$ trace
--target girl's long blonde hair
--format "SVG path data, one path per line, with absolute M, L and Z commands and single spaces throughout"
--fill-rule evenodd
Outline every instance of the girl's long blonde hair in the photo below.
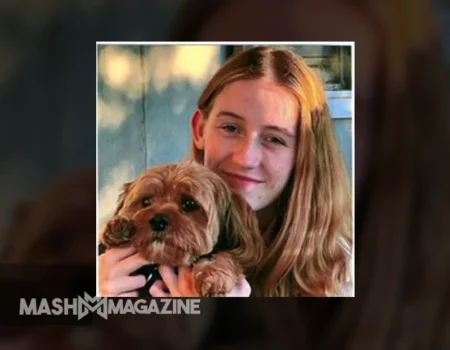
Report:
M 338 293 L 340 286 L 348 280 L 352 247 L 352 222 L 351 193 L 348 176 L 336 141 L 326 97 L 321 81 L 299 56 L 285 48 L 254 47 L 234 55 L 217 71 L 204 90 L 198 101 L 198 107 L 207 119 L 215 99 L 225 86 L 237 80 L 267 77 L 288 88 L 297 98 L 300 108 L 296 157 L 296 162 L 289 181 L 279 200 L 277 214 L 268 230 L 263 233 L 267 243 L 266 254 L 260 266 L 249 278 L 254 294 L 261 296 L 326 296 Z M 198 149 L 192 140 L 191 157 L 203 164 L 204 152 Z

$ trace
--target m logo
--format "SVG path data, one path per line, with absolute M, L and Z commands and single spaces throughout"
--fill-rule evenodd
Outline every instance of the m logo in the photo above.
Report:
M 78 296 L 78 304 L 77 302 L 78 307 L 77 314 L 78 320 L 82 319 L 85 316 L 90 312 L 97 312 L 97 314 L 107 320 L 108 316 L 107 302 L 108 298 L 90 297 L 85 291 L 84 298 Z

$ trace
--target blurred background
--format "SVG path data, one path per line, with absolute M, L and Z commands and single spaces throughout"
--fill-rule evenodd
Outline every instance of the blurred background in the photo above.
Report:
M 44 0 L 19 2 L 9 1 L 0 1 L 0 142 L 1 156 L 0 179 L 2 195 L 0 201 L 0 251 L 5 241 L 5 232 L 11 224 L 11 217 L 16 206 L 25 201 L 33 200 L 51 186 L 53 182 L 73 172 L 91 169 L 95 172 L 96 160 L 96 40 L 169 40 L 171 26 L 184 0 L 159 1 L 132 0 L 126 4 L 117 0 L 62 1 Z
M 188 155 L 191 137 L 190 121 L 201 93 L 209 80 L 217 70 L 231 55 L 251 46 L 243 45 L 151 45 L 113 44 L 103 43 L 98 45 L 98 165 L 99 199 L 99 225 L 104 224 L 112 215 L 124 183 L 135 179 L 144 169 L 160 164 L 179 161 Z M 307 64 L 318 74 L 325 86 L 336 135 L 347 170 L 350 183 L 352 179 L 352 130 L 353 116 L 352 93 L 352 69 L 351 45 L 309 45 L 292 45 L 288 47 L 304 58 Z

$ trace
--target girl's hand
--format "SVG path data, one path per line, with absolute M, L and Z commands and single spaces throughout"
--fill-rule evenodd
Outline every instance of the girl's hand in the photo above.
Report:
M 99 257 L 99 294 L 103 297 L 137 297 L 138 293 L 136 290 L 144 286 L 146 282 L 145 277 L 141 275 L 134 276 L 130 276 L 130 273 L 149 263 L 137 253 L 136 249 L 132 247 L 127 248 L 114 248 L 107 251 Z
M 178 276 L 173 268 L 162 264 L 158 269 L 162 279 L 155 282 L 150 289 L 150 294 L 154 297 L 199 297 L 198 293 L 195 291 L 192 274 L 192 269 L 187 267 L 180 267 L 178 270 Z M 233 289 L 226 297 L 249 297 L 251 293 L 251 287 L 245 277 L 242 277 Z

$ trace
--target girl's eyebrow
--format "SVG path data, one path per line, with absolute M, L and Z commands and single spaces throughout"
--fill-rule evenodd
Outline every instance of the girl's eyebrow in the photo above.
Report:
M 217 117 L 224 116 L 228 116 L 243 120 L 245 120 L 246 119 L 241 116 L 233 112 L 227 111 L 220 111 L 217 115 Z
M 268 126 L 264 126 L 264 128 L 270 129 L 283 133 L 285 136 L 296 139 L 295 133 L 294 133 L 287 129 L 286 128 L 273 125 L 266 125 Z M 221 111 L 217 113 L 217 118 L 222 116 L 226 116 L 231 117 L 245 121 L 245 118 L 233 112 L 229 111 Z
M 288 130 L 288 129 L 281 127 L 277 126 L 273 126 L 269 125 L 271 126 L 265 126 L 265 128 L 272 129 L 279 132 L 283 133 L 286 136 L 290 138 L 296 138 L 295 134 Z

